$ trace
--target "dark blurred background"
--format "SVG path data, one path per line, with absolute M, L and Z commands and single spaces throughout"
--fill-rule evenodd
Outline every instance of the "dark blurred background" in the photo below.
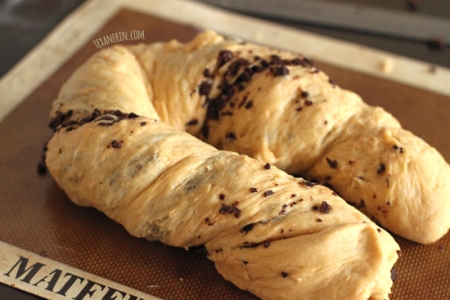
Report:
M 75 9 L 82 4 L 85 0 L 0 0 L 0 77 L 7 73 L 21 58 L 44 38 L 53 28 Z M 436 45 L 432 48 L 424 42 L 416 42 L 387 37 L 380 35 L 355 32 L 350 30 L 345 30 L 308 23 L 292 22 L 264 17 L 273 21 L 320 34 L 354 42 L 421 60 L 443 66 L 450 67 L 450 45 Z M 364 5 L 388 9 L 404 13 L 425 15 L 443 18 L 450 20 L 450 0 L 367 0 L 327 0 L 330 2 L 347 4 Z

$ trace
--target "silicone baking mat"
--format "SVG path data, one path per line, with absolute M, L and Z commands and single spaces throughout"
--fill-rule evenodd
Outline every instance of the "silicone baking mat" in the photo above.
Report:
M 143 292 L 163 299 L 256 299 L 253 295 L 239 289 L 221 278 L 210 261 L 202 253 L 169 247 L 159 243 L 131 237 L 123 228 L 94 209 L 78 207 L 71 202 L 55 183 L 50 175 L 38 176 L 37 167 L 43 146 L 52 133 L 47 126 L 49 109 L 58 92 L 61 85 L 80 64 L 98 50 L 94 40 L 115 32 L 144 31 L 145 39 L 137 41 L 119 41 L 125 43 L 165 41 L 175 38 L 184 41 L 190 40 L 199 30 L 129 9 L 120 9 L 86 44 L 0 123 L 0 241 L 16 246 L 25 250 Z M 450 98 L 445 96 L 377 77 L 367 75 L 316 61 L 319 66 L 339 85 L 359 93 L 369 104 L 382 106 L 396 116 L 404 126 L 434 146 L 450 161 Z M 391 299 L 397 300 L 450 299 L 450 235 L 448 234 L 435 244 L 425 246 L 412 243 L 396 237 L 404 253 L 396 265 L 397 275 Z

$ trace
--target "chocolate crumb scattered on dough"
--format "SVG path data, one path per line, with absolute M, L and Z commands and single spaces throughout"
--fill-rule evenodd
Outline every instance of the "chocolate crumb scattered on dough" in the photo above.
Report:
M 288 275 L 288 273 L 284 271 L 282 271 L 281 274 L 283 278 L 286 278 Z
M 326 157 L 326 160 L 328 164 L 331 168 L 336 169 L 338 166 L 338 162 L 335 160 L 329 159 L 331 158 Z
M 248 109 L 252 108 L 253 106 L 253 102 L 251 99 L 250 101 L 246 103 L 245 108 Z
M 219 213 L 224 214 L 235 214 L 233 215 L 237 218 L 239 218 L 241 214 L 241 210 L 234 205 L 229 206 L 231 205 L 222 204 L 221 209 L 220 207 Z
M 128 114 L 128 119 L 134 119 L 139 117 L 140 116 L 136 114 L 132 112 Z
M 268 163 L 267 162 L 264 166 L 265 169 L 270 169 L 271 167 L 272 166 Z
M 256 193 L 258 191 L 257 188 L 251 187 L 250 190 L 252 193 Z
M 281 65 L 274 68 L 273 73 L 273 74 L 275 77 L 288 75 L 289 74 L 289 70 L 285 65 Z
M 224 194 L 220 194 L 219 197 L 220 200 L 224 200 L 225 199 L 225 195 Z
M 217 61 L 218 68 L 219 68 L 225 64 L 232 59 L 233 59 L 234 56 L 232 52 L 228 50 L 222 50 L 219 52 L 218 63 Z
M 112 148 L 119 149 L 121 148 L 121 144 L 116 140 L 113 140 L 111 143 Z
M 205 81 L 201 83 L 199 87 L 199 94 L 202 95 L 207 96 L 210 92 L 212 87 L 211 83 L 209 83 Z
M 385 172 L 386 168 L 386 166 L 382 163 L 381 162 L 377 170 L 377 174 L 383 174 Z
M 328 201 L 322 201 L 321 205 L 320 210 L 322 213 L 329 213 L 331 209 L 331 206 L 326 202 Z
M 253 229 L 254 225 L 255 224 L 252 223 L 245 225 L 241 230 L 242 233 L 247 233 Z
M 271 190 L 268 190 L 264 192 L 264 196 L 266 197 L 271 195 L 275 193 Z

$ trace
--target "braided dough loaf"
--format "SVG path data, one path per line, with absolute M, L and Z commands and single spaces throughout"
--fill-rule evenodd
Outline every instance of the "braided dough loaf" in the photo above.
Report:
M 79 69 L 63 87 L 58 98 L 54 103 L 51 116 L 55 118 L 62 112 L 73 111 L 72 120 L 90 114 L 94 108 L 101 110 L 117 109 L 159 119 L 175 128 L 189 133 L 220 149 L 238 152 L 271 164 L 291 174 L 296 174 L 332 187 L 335 192 L 393 233 L 420 243 L 433 243 L 447 233 L 450 227 L 450 167 L 436 150 L 417 137 L 402 128 L 396 119 L 381 108 L 368 106 L 358 95 L 340 88 L 307 58 L 297 55 L 243 42 L 228 40 L 210 31 L 198 35 L 191 43 L 182 44 L 176 41 L 126 47 L 118 46 L 101 52 Z
M 239 287 L 266 299 L 387 299 L 391 286 L 390 271 L 399 254 L 399 247 L 391 236 L 329 189 L 286 174 L 281 169 L 329 184 L 339 194 L 391 231 L 410 239 L 424 243 L 433 242 L 445 234 L 450 226 L 450 168 L 435 150 L 400 127 L 397 120 L 381 108 L 369 107 L 355 94 L 340 88 L 305 57 L 242 42 L 228 40 L 208 30 L 186 45 L 176 41 L 124 47 L 116 46 L 99 51 L 77 70 L 65 84 L 53 104 L 51 126 L 56 130 L 47 147 L 46 163 L 53 177 L 76 204 L 95 207 L 123 225 L 133 235 L 180 247 L 205 246 L 220 273 Z M 418 181 L 428 179 L 427 186 Z

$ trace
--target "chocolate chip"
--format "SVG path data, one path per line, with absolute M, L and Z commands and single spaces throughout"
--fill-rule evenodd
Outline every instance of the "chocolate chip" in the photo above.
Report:
M 383 174 L 385 172 L 386 168 L 386 166 L 382 163 L 381 162 L 377 170 L 377 174 Z
M 254 225 L 255 224 L 251 223 L 246 225 L 241 229 L 241 232 L 246 233 L 252 230 L 254 226 Z
M 119 149 L 121 148 L 121 144 L 116 140 L 113 140 L 111 143 L 112 148 Z
M 219 209 L 219 213 L 222 214 L 234 214 L 236 218 L 239 218 L 241 214 L 241 210 L 234 205 L 229 206 L 231 205 L 222 204 L 221 208 Z
M 248 109 L 252 108 L 253 106 L 253 101 L 250 100 L 250 101 L 246 103 L 245 108 Z
M 273 74 L 275 77 L 288 75 L 289 74 L 289 70 L 285 65 L 281 65 L 274 68 L 273 73 Z
M 212 87 L 211 83 L 209 83 L 205 81 L 201 83 L 199 87 L 199 94 L 202 95 L 207 96 L 210 92 Z
M 326 201 L 322 201 L 320 208 L 320 211 L 323 213 L 329 213 L 331 209 L 331 207 Z
M 335 160 L 329 159 L 331 158 L 326 157 L 326 160 L 330 167 L 334 169 L 336 169 L 338 166 L 338 162 Z
M 271 195 L 275 193 L 271 190 L 268 190 L 264 192 L 264 196 L 266 197 Z

